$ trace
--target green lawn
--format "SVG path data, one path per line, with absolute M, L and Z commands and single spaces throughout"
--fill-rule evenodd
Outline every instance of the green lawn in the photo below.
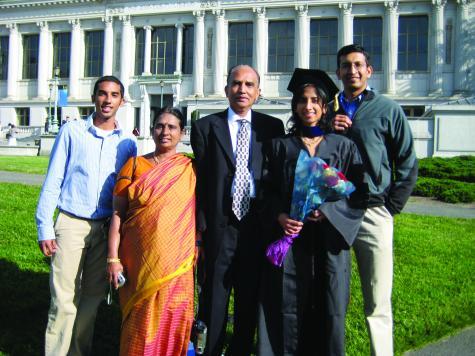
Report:
M 394 275 L 393 302 L 395 334 L 395 354 L 400 354 L 410 349 L 416 348 L 475 323 L 475 278 L 473 272 L 475 268 L 475 220 L 425 216 L 403 214 L 396 218 L 394 244 Z M 348 355 L 370 355 L 362 311 L 362 301 L 356 263 L 353 262 L 351 300 L 347 320 L 347 347 Z
M 475 220 L 420 216 L 404 214 L 396 219 L 395 245 L 395 272 L 393 297 L 395 328 L 395 350 L 397 354 L 435 340 L 475 323 L 475 279 Z M 0 282 L 2 286 L 0 290 L 0 354 L 13 355 L 34 355 L 41 354 L 49 300 L 48 281 L 48 262 L 41 254 L 37 246 L 34 219 L 34 212 L 40 188 L 14 184 L 0 184 Z M 363 318 L 361 294 L 355 265 L 352 277 L 352 293 L 347 323 L 347 355 L 369 355 L 369 345 Z M 103 305 L 100 309 L 95 334 L 93 355 L 107 355 L 116 353 L 120 318 L 117 306 L 107 307 Z
M 35 174 L 46 174 L 49 158 L 48 156 L 0 156 L 0 170 L 7 171 L 26 173 Z

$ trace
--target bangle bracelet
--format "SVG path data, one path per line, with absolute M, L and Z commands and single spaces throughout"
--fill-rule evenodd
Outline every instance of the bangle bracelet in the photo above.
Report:
M 120 258 L 107 258 L 107 263 L 120 263 Z

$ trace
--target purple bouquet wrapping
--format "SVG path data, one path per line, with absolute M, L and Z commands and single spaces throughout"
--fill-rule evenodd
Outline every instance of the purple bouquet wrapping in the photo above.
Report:
M 304 221 L 307 216 L 329 198 L 336 199 L 350 195 L 355 189 L 354 185 L 337 169 L 328 165 L 321 159 L 317 157 L 310 157 L 306 151 L 301 150 L 298 159 L 296 167 L 290 212 L 290 218 L 299 221 Z M 271 263 L 277 266 L 281 266 L 289 248 L 292 244 L 294 239 L 298 237 L 298 233 L 291 235 L 285 235 L 280 239 L 269 245 L 266 251 L 266 256 Z

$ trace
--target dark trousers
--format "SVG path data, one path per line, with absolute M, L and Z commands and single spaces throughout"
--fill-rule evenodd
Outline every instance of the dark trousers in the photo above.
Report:
M 200 319 L 204 321 L 208 327 L 206 355 L 221 355 L 225 339 L 229 300 L 231 289 L 234 288 L 234 331 L 227 354 L 234 355 L 250 355 L 253 348 L 257 319 L 258 293 L 262 262 L 264 258 L 264 253 L 261 230 L 257 215 L 251 206 L 251 211 L 239 222 L 231 212 L 228 223 L 215 238 L 221 239 L 215 259 L 205 255 L 205 280 L 200 300 Z

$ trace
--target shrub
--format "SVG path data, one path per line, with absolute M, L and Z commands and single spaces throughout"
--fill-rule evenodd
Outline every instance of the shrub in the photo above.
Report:
M 465 182 L 475 182 L 475 156 L 457 156 L 459 157 L 447 158 L 436 157 L 430 158 L 426 158 L 419 160 L 419 177 L 428 177 L 442 179 L 450 179 Z
M 445 202 L 452 203 L 469 203 L 475 201 L 475 183 L 460 182 L 455 180 L 447 179 L 437 179 L 433 178 L 419 177 L 417 181 L 416 186 L 412 194 L 415 195 L 430 197 L 434 197 Z
M 416 185 L 414 189 L 412 194 L 415 195 L 429 197 L 434 197 L 438 194 L 441 187 L 440 183 L 438 179 L 431 178 L 419 177 L 416 183 Z
M 459 186 L 461 187 L 447 189 L 440 192 L 437 196 L 438 199 L 449 203 L 470 203 L 475 201 L 475 187 L 465 186 Z
M 194 110 L 191 114 L 191 121 L 192 123 L 200 118 L 200 113 L 198 109 Z

